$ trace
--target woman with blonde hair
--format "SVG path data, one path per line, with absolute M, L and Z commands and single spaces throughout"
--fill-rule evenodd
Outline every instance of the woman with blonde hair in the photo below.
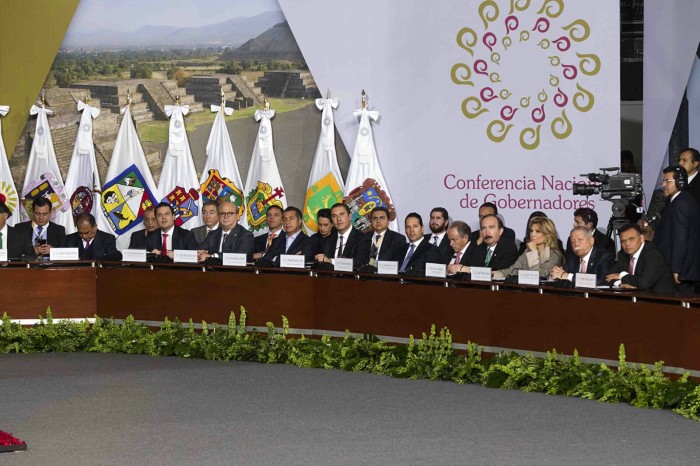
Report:
M 504 278 L 511 275 L 515 270 L 537 270 L 541 278 L 545 278 L 549 276 L 553 267 L 564 265 L 564 256 L 559 246 L 558 239 L 558 235 L 554 223 L 549 218 L 543 217 L 533 217 L 530 221 L 527 248 L 511 267 L 493 272 L 493 278 Z

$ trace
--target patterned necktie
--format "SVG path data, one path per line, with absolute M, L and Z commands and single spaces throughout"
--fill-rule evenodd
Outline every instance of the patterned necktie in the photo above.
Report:
M 631 276 L 632 275 L 634 274 L 635 260 L 634 256 L 630 256 L 629 264 L 628 268 L 628 272 Z
M 460 262 L 462 255 L 462 251 L 458 252 L 457 251 L 454 263 L 456 265 L 460 264 Z
M 383 237 L 380 233 L 375 236 L 374 242 L 372 244 L 370 251 L 370 256 L 369 265 L 374 266 L 376 266 L 377 257 L 378 255 L 378 250 L 381 243 Z
M 344 238 L 341 234 L 340 237 L 340 243 L 339 247 L 337 251 L 336 258 L 342 257 L 344 245 Z
M 415 246 L 412 242 L 406 256 L 399 271 L 400 272 L 405 272 L 405 271 L 410 260 L 413 254 L 415 249 Z
M 271 246 L 272 242 L 276 235 L 276 233 L 269 233 L 268 236 L 267 244 L 265 249 L 265 253 L 267 253 L 269 250 Z
M 222 236 L 222 239 L 220 248 L 220 252 L 224 250 L 223 249 L 225 243 L 228 236 L 228 233 L 224 233 Z
M 433 245 L 437 246 L 438 244 L 438 236 L 436 235 L 434 235 L 433 240 Z
M 167 256 L 168 251 L 167 246 L 167 240 L 168 234 L 162 234 L 162 242 L 161 255 L 163 256 Z
M 484 267 L 488 267 L 493 254 L 493 250 L 491 248 L 487 248 L 487 252 L 484 265 L 486 266 Z
M 39 225 L 36 230 L 36 238 L 35 243 L 38 244 L 38 242 L 41 238 L 43 231 L 43 226 Z
M 581 273 L 586 273 L 587 268 L 586 263 L 587 262 L 583 259 L 581 259 L 580 272 Z

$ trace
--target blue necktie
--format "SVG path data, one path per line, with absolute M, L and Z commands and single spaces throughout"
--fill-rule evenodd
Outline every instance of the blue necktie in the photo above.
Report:
M 399 272 L 405 272 L 407 266 L 413 254 L 415 249 L 415 245 L 412 243 L 410 246 L 408 253 L 404 260 L 400 269 Z

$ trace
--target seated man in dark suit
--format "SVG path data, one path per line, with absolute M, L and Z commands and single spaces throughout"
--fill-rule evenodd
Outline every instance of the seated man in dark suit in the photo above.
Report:
M 78 248 L 79 252 L 79 259 L 84 260 L 109 261 L 120 261 L 123 255 L 117 250 L 115 237 L 111 234 L 99 230 L 93 215 L 88 213 L 82 213 L 76 217 L 76 226 L 78 231 L 67 236 L 65 247 Z
M 315 260 L 320 263 L 330 264 L 334 258 L 352 258 L 355 269 L 367 263 L 369 256 L 370 245 L 365 235 L 352 225 L 350 209 L 344 203 L 336 203 L 331 208 L 331 214 L 334 230 L 328 237 L 324 238 L 320 253 L 316 254 Z
M 146 249 L 146 238 L 148 234 L 158 229 L 158 226 L 155 215 L 155 206 L 150 206 L 144 210 L 142 221 L 144 229 L 136 231 L 131 234 L 130 240 L 129 249 L 135 249 L 142 250 Z
M 252 260 L 254 245 L 254 238 L 252 233 L 239 224 L 238 208 L 233 202 L 222 202 L 218 207 L 218 214 L 219 220 L 217 229 L 212 231 L 207 235 L 198 252 L 198 258 L 199 262 L 206 262 L 210 264 L 222 264 L 223 253 L 239 253 L 247 255 L 247 261 Z
M 6 224 L 7 220 L 12 214 L 7 205 L 0 200 L 0 249 L 7 249 L 7 260 L 33 260 L 35 253 L 30 238 L 25 235 L 19 234 L 16 229 Z
M 312 248 L 314 256 L 317 254 L 322 252 L 321 248 L 322 240 L 330 235 L 333 229 L 330 209 L 324 208 L 317 211 L 317 233 L 310 236 L 313 246 Z
M 284 209 L 282 217 L 282 223 L 285 234 L 277 237 L 268 251 L 261 260 L 270 262 L 278 266 L 280 265 L 280 256 L 284 254 L 287 255 L 305 255 L 305 263 L 313 261 L 313 242 L 302 230 L 302 223 L 303 219 L 301 211 L 297 208 L 291 206 Z
M 427 239 L 440 250 L 440 252 L 443 257 L 443 263 L 449 263 L 454 254 L 447 236 L 447 231 L 449 224 L 449 216 L 447 210 L 442 207 L 436 207 L 431 210 L 430 217 L 429 226 L 431 233 L 425 235 L 426 240 Z
M 602 247 L 596 243 L 594 233 L 589 229 L 583 226 L 577 226 L 572 229 L 570 234 L 569 241 L 570 247 L 575 259 L 569 260 L 565 263 L 564 267 L 555 266 L 552 270 L 551 275 L 551 279 L 567 281 L 566 285 L 575 283 L 575 273 L 596 274 L 596 281 L 597 285 L 604 285 L 606 277 L 614 264 L 614 256 Z
M 389 229 L 389 212 L 387 208 L 383 207 L 376 207 L 371 212 L 371 219 L 372 231 L 365 234 L 367 239 L 370 243 L 370 251 L 368 263 L 371 267 L 376 267 L 377 260 L 390 261 L 398 261 L 403 257 L 399 251 L 405 246 L 406 242 L 405 236 Z
M 506 269 L 513 265 L 518 258 L 518 250 L 513 241 L 504 237 L 504 228 L 501 219 L 495 215 L 489 214 L 481 218 L 480 225 L 480 236 L 482 243 L 477 245 L 474 249 L 466 265 L 470 267 L 466 272 L 471 273 L 471 266 L 482 267 L 489 267 L 493 270 L 499 270 Z
M 674 281 L 669 268 L 660 252 L 650 243 L 645 241 L 640 227 L 636 224 L 628 224 L 619 229 L 619 234 L 622 250 L 619 252 L 617 262 L 613 267 L 610 274 L 606 278 L 606 282 L 622 287 L 673 295 L 675 291 Z
M 493 215 L 498 217 L 498 210 L 496 204 L 489 202 L 485 202 L 480 206 L 478 214 L 479 214 L 479 221 L 488 215 Z M 508 228 L 503 224 L 503 220 L 500 221 L 503 229 L 502 237 L 507 240 L 515 243 L 516 238 L 514 230 Z M 472 232 L 471 241 L 474 241 L 477 246 L 483 244 L 483 239 L 481 235 L 481 228 L 479 230 Z
M 155 254 L 159 260 L 172 260 L 174 256 L 174 249 L 185 250 L 197 250 L 198 246 L 192 232 L 174 225 L 175 220 L 173 207 L 167 202 L 161 202 L 156 206 L 155 213 L 159 229 L 151 233 L 147 237 L 147 241 L 146 250 Z
M 468 264 L 471 256 L 476 246 L 474 242 L 470 240 L 471 233 L 471 229 L 465 222 L 459 221 L 455 221 L 449 227 L 447 233 L 451 248 L 454 253 L 453 257 L 448 264 L 447 271 L 449 275 L 465 274 L 469 269 Z
M 405 244 L 399 251 L 401 259 L 398 272 L 404 274 L 414 276 L 425 276 L 426 263 L 443 263 L 442 256 L 438 248 L 428 241 L 424 236 L 424 229 L 421 216 L 414 212 L 408 214 L 405 219 L 405 230 L 409 243 Z
M 277 236 L 285 234 L 282 225 L 282 218 L 283 208 L 278 205 L 274 205 L 269 206 L 266 212 L 266 224 L 268 229 L 267 233 L 255 237 L 254 242 L 254 252 L 253 259 L 256 260 L 262 258 L 272 245 L 272 242 Z
M 612 253 L 614 258 L 615 250 L 615 243 L 604 234 L 597 229 L 598 221 L 598 216 L 594 209 L 588 208 L 579 208 L 574 211 L 574 227 L 583 227 L 588 229 L 593 232 L 595 243 L 597 247 L 602 248 L 606 251 Z M 576 260 L 577 256 L 573 250 L 571 244 L 571 238 L 567 239 L 566 252 L 566 262 L 568 263 Z
M 34 247 L 36 257 L 49 256 L 51 247 L 63 247 L 66 239 L 65 228 L 50 221 L 51 213 L 51 202 L 45 198 L 40 197 L 33 200 L 31 216 L 33 220 L 20 223 L 15 226 L 15 230 L 29 240 Z
M 201 212 L 203 225 L 202 225 L 191 230 L 200 248 L 202 247 L 204 241 L 209 234 L 217 230 L 219 226 L 218 206 L 217 202 L 208 200 L 203 204 Z

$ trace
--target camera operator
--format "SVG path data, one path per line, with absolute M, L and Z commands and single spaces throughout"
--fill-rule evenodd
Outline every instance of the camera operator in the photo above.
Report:
M 697 292 L 700 279 L 700 206 L 686 190 L 687 184 L 687 173 L 684 167 L 678 166 L 668 166 L 663 171 L 662 189 L 666 200 L 666 205 L 662 212 L 662 216 L 654 235 L 654 244 L 659 250 L 669 265 L 679 292 L 690 293 Z

